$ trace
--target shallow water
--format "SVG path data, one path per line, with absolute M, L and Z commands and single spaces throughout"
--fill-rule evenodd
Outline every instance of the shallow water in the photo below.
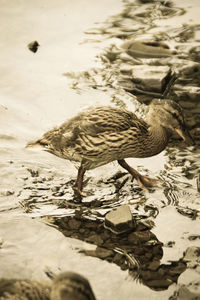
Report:
M 135 299 L 161 299 L 168 299 L 175 288 L 175 284 L 159 292 L 149 288 L 148 281 L 144 280 L 148 274 L 138 273 L 139 280 L 135 281 L 127 269 L 123 271 L 115 264 L 78 253 L 79 249 L 92 247 L 83 231 L 81 238 L 76 231 L 64 232 L 67 224 L 61 222 L 63 217 L 74 218 L 74 212 L 82 209 L 74 204 L 72 187 L 78 170 L 71 163 L 44 152 L 25 149 L 26 143 L 40 136 L 49 129 L 61 123 L 87 106 L 104 104 L 114 104 L 123 100 L 130 110 L 140 109 L 134 98 L 120 91 L 114 102 L 110 101 L 116 91 L 108 88 L 92 89 L 83 84 L 79 89 L 70 89 L 70 80 L 62 74 L 69 72 L 79 72 L 88 70 L 92 67 L 101 67 L 101 62 L 94 57 L 102 52 L 105 46 L 115 41 L 119 43 L 114 36 L 111 40 L 100 35 L 85 35 L 83 32 L 100 25 L 94 23 L 105 21 L 108 16 L 118 14 L 122 8 L 121 1 L 112 0 L 97 2 L 87 1 L 87 5 L 78 0 L 71 2 L 67 1 L 22 1 L 1 1 L 0 19 L 1 47 L 0 120 L 1 145 L 0 150 L 1 158 L 0 212 L 1 216 L 0 237 L 3 241 L 0 256 L 1 265 L 0 276 L 25 278 L 46 279 L 45 268 L 49 268 L 55 272 L 67 269 L 72 269 L 88 277 L 98 299 Z M 154 233 L 156 242 L 163 243 L 159 265 L 164 268 L 181 259 L 185 250 L 191 245 L 200 246 L 199 239 L 191 240 L 190 236 L 199 234 L 200 199 L 196 184 L 199 168 L 200 152 L 198 147 L 187 147 L 181 142 L 170 146 L 156 157 L 144 159 L 128 159 L 129 163 L 145 174 L 162 180 L 161 188 L 147 192 L 141 191 L 136 183 L 132 183 L 128 175 L 122 174 L 115 179 L 116 173 L 122 171 L 115 162 L 88 172 L 86 177 L 88 181 L 86 190 L 93 191 L 93 195 L 86 197 L 83 202 L 84 213 L 87 218 L 101 222 L 108 211 L 122 204 L 129 204 L 135 219 L 153 218 L 155 225 L 149 232 Z M 189 12 L 163 20 L 157 20 L 157 25 L 173 27 L 186 22 L 193 24 L 198 23 L 197 9 L 200 4 L 195 0 L 190 7 L 187 1 L 180 0 L 175 2 L 177 7 L 183 7 Z M 36 39 L 41 46 L 35 54 L 28 50 L 27 44 Z M 146 250 L 138 254 L 137 258 L 143 268 L 143 258 L 150 253 Z M 180 271 L 179 283 L 187 281 L 187 272 Z M 49 224 L 63 231 L 64 236 L 56 229 L 45 225 Z M 166 246 L 170 241 L 174 243 L 173 247 Z M 133 256 L 137 251 L 138 245 L 133 252 Z

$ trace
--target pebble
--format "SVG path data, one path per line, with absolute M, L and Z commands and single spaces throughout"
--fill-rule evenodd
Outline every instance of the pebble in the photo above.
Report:
M 183 258 L 184 261 L 195 261 L 200 260 L 200 247 L 192 246 L 187 248 Z
M 188 286 L 183 285 L 179 288 L 178 295 L 178 299 L 185 300 L 200 300 L 200 282 L 198 281 L 194 281 L 187 285 Z
M 158 269 L 160 265 L 160 261 L 159 260 L 155 260 L 153 261 L 148 265 L 148 269 L 154 271 Z
M 96 245 L 103 245 L 104 242 L 101 238 L 101 237 L 96 234 L 92 234 L 92 235 L 86 238 L 85 241 L 91 243 L 95 244 Z
M 162 289 L 160 288 L 166 288 L 170 285 L 172 284 L 172 280 L 168 279 L 156 279 L 158 280 L 154 280 L 148 281 L 148 286 L 150 287 Z
M 132 72 L 132 80 L 136 83 L 140 82 L 141 88 L 143 87 L 144 90 L 158 92 L 162 93 L 164 87 L 171 73 L 171 71 L 170 67 L 166 66 L 159 66 L 143 65 L 143 67 L 137 65 L 133 67 Z
M 68 224 L 70 228 L 71 229 L 76 230 L 80 228 L 81 224 L 81 222 L 72 218 L 72 219 L 69 220 Z
M 96 251 L 96 256 L 102 259 L 109 258 L 107 257 L 113 256 L 114 252 L 111 250 L 97 246 Z
M 134 228 L 133 221 L 133 220 L 130 208 L 128 205 L 122 205 L 106 214 L 105 219 L 104 227 L 108 229 L 113 232 L 113 233 L 118 234 L 129 231 Z
M 128 239 L 129 243 L 133 244 L 144 243 L 152 239 L 152 235 L 150 231 L 146 230 L 148 231 L 142 231 L 132 232 L 132 233 L 128 235 Z

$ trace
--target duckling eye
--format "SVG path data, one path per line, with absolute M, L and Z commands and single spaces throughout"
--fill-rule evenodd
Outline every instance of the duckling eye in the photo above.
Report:
M 177 113 L 173 112 L 172 115 L 174 118 L 178 119 L 178 117 L 179 117 Z
M 44 147 L 48 147 L 50 145 L 46 142 L 41 141 L 38 143 Z

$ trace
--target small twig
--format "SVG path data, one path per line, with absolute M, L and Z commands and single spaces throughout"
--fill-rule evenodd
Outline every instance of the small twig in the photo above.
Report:
M 131 254 L 128 254 L 126 250 L 116 247 L 117 248 L 112 249 L 116 252 L 124 255 L 131 264 L 132 265 L 137 267 L 138 270 L 140 268 L 140 264 L 137 259 L 134 258 L 136 257 L 129 255 Z

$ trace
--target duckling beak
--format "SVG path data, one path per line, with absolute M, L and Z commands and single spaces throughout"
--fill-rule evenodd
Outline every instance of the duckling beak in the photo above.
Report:
M 28 144 L 24 147 L 27 148 L 32 148 L 36 147 L 37 143 L 36 141 L 34 141 L 27 143 Z
M 44 146 L 41 142 L 40 140 L 35 140 L 37 141 L 32 141 L 28 143 L 25 147 L 26 148 L 44 148 Z
M 192 146 L 190 145 L 195 145 L 195 142 L 187 129 L 182 129 L 182 130 L 179 128 L 175 128 L 176 133 L 189 145 Z

